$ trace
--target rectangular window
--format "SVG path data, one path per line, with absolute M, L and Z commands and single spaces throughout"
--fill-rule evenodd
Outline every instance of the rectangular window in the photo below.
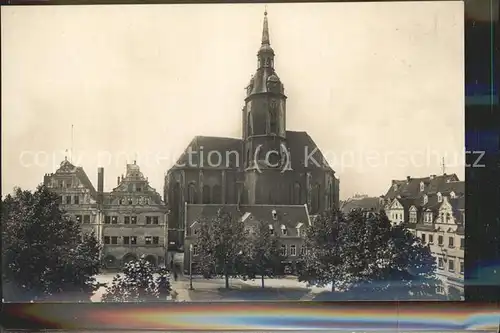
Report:
M 75 195 L 74 198 L 74 204 L 79 204 L 79 196 Z
M 66 196 L 66 204 L 71 204 L 71 196 Z
M 274 235 L 274 229 L 270 229 L 270 234 L 273 235 Z
M 304 255 L 305 254 L 305 250 L 306 250 L 305 246 L 302 246 L 300 250 L 300 255 Z
M 69 180 L 66 184 L 66 188 L 71 188 L 72 186 L 71 180 L 70 182 Z
M 438 267 L 439 269 L 443 269 L 444 267 L 444 262 L 443 258 L 439 257 L 441 258 L 438 258 Z
M 136 216 L 132 216 L 131 219 L 131 224 L 137 224 L 137 217 Z
M 128 236 L 124 236 L 123 239 L 123 244 L 127 245 L 130 244 L 130 237 Z
M 83 218 L 83 223 L 87 223 L 86 224 L 90 223 L 90 215 L 84 215 Z
M 443 237 L 444 236 L 440 235 L 438 237 L 438 245 L 443 245 Z
M 448 262 L 448 267 L 449 265 L 448 269 L 450 272 L 454 272 L 455 269 L 454 260 L 449 259 Z
M 426 234 L 422 234 L 421 237 L 423 243 L 426 243 Z
M 135 236 L 131 236 L 130 239 L 131 242 L 129 242 L 133 245 L 136 245 L 137 243 L 137 237 Z
M 152 237 L 150 236 L 146 236 L 145 239 L 145 244 L 147 245 L 151 245 L 152 243 Z
M 62 204 L 64 201 L 64 197 L 63 196 L 59 196 L 58 203 L 58 204 Z
M 159 243 L 159 237 L 153 237 L 153 243 L 154 245 L 158 245 Z
M 287 235 L 287 229 L 285 228 L 282 229 L 282 234 L 285 235 Z
M 112 216 L 111 221 L 112 224 L 117 224 L 118 222 L 118 217 L 116 216 Z
M 296 256 L 296 247 L 295 245 L 291 245 L 290 250 L 290 255 L 292 256 Z
M 111 222 L 111 217 L 109 216 L 105 216 L 105 224 L 110 224 Z
M 464 274 L 464 263 L 462 260 L 460 263 L 460 273 L 463 274 Z
M 449 247 L 452 248 L 454 247 L 454 237 L 449 237 Z
M 130 217 L 129 216 L 125 216 L 124 219 L 124 224 L 130 224 Z
M 115 245 L 118 244 L 118 237 L 114 236 L 112 236 L 111 239 L 111 244 Z
M 281 256 L 286 256 L 287 254 L 287 250 L 286 245 L 282 245 L 280 251 Z
M 151 216 L 146 216 L 146 224 L 149 225 L 150 225 L 152 220 Z
M 193 255 L 198 255 L 199 251 L 199 249 L 197 245 L 194 245 L 193 248 Z
M 460 249 L 464 249 L 465 247 L 465 240 L 464 238 L 460 238 Z
M 433 236 L 431 233 L 429 236 L 429 243 L 432 244 L 433 244 Z
M 154 216 L 153 219 L 153 224 L 158 225 L 159 223 L 159 217 L 158 216 Z
M 82 222 L 82 215 L 76 215 L 75 217 L 77 222 L 80 223 Z
M 104 236 L 104 244 L 110 244 L 110 237 L 108 236 Z
M 63 181 L 61 180 L 58 181 L 58 186 L 59 188 L 63 188 Z

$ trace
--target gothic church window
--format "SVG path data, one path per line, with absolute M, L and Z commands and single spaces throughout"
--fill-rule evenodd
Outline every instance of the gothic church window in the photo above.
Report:
M 187 200 L 189 204 L 195 204 L 196 202 L 196 190 L 195 185 L 194 183 L 190 183 L 188 187 L 188 200 Z
M 296 182 L 294 185 L 293 194 L 293 204 L 301 204 L 301 188 L 300 183 Z
M 214 185 L 212 191 L 213 191 L 212 195 L 212 199 L 213 203 L 222 203 L 222 199 L 221 186 L 219 185 Z
M 211 203 L 210 188 L 208 185 L 204 185 L 206 186 L 203 186 L 203 204 L 209 204 Z

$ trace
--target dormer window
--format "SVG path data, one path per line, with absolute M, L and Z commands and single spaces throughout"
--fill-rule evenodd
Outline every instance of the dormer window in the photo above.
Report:
M 270 224 L 269 226 L 270 234 L 273 235 L 274 233 L 274 229 L 273 225 Z
M 285 235 L 287 235 L 287 229 L 285 225 L 281 225 L 282 236 L 283 235 L 287 236 Z
M 456 197 L 456 195 L 454 191 L 453 191 L 451 192 L 450 193 L 450 198 L 455 199 Z
M 442 195 L 439 191 L 437 194 L 437 198 L 438 202 L 442 202 L 443 200 Z
M 396 191 L 397 191 L 398 187 L 398 185 L 396 184 L 393 185 L 393 190 Z
M 277 214 L 276 210 L 272 210 L 272 216 L 273 220 L 277 220 Z
M 420 191 L 423 192 L 425 188 L 425 186 L 423 182 L 420 182 Z
M 423 205 L 426 205 L 428 202 L 428 197 L 426 194 L 423 198 Z
M 424 222 L 427 223 L 432 223 L 432 212 L 426 212 L 424 216 Z

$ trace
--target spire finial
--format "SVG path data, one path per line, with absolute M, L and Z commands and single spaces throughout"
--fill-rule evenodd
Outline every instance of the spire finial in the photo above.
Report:
M 444 176 L 446 174 L 446 170 L 445 159 L 446 158 L 442 157 L 442 172 Z
M 264 19 L 263 26 L 262 41 L 262 45 L 270 45 L 269 32 L 268 26 L 267 11 L 267 5 L 265 6 Z

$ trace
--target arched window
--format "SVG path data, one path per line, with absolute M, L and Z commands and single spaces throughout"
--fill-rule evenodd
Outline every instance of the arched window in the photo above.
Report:
M 188 187 L 188 195 L 187 202 L 191 204 L 197 203 L 196 202 L 196 188 L 194 183 L 190 183 Z
M 293 204 L 297 204 L 297 205 L 302 203 L 301 194 L 301 188 L 300 183 L 296 182 L 294 185 L 293 190 Z
M 313 186 L 311 190 L 311 210 L 314 214 L 318 212 L 319 210 L 319 203 L 320 205 L 319 199 L 320 201 L 319 192 L 320 188 L 319 184 L 317 184 Z
M 210 190 L 211 190 L 209 186 L 208 185 L 204 185 L 206 186 L 203 186 L 203 204 L 210 204 L 211 202 L 211 195 Z
M 249 136 L 253 135 L 252 126 L 252 117 L 250 112 L 248 112 L 247 117 L 247 136 Z
M 221 186 L 219 185 L 214 185 L 212 189 L 212 202 L 217 204 L 222 203 L 222 195 Z
M 269 115 L 270 133 L 278 134 L 277 133 L 278 122 L 277 117 L 277 102 L 274 100 L 272 100 L 270 104 Z

